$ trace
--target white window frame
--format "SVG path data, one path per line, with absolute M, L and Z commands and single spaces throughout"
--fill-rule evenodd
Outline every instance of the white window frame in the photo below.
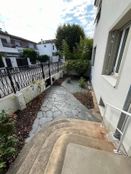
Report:
M 113 73 L 113 75 L 116 77 L 118 77 L 119 71 L 118 69 L 118 73 L 117 71 L 116 73 L 118 64 L 120 57 L 120 55 L 123 43 L 126 32 L 127 29 L 129 28 L 130 31 L 131 24 L 129 24 L 129 25 L 124 28 L 123 27 L 121 39 L 118 51 L 117 56 L 117 57 L 114 68 Z M 125 49 L 125 45 L 123 51 L 123 53 Z M 120 70 L 120 65 L 119 68 Z M 127 37 L 128 39 L 128 36 Z M 126 40 L 127 42 L 127 39 Z M 126 43 L 125 44 L 126 46 Z M 122 56 L 123 58 L 123 55 Z M 122 60 L 121 59 L 121 61 L 122 61 Z M 121 63 L 120 62 L 120 64 L 121 64 Z
M 93 67 L 95 62 L 96 52 L 97 46 L 95 46 L 93 47 L 92 56 L 92 65 Z

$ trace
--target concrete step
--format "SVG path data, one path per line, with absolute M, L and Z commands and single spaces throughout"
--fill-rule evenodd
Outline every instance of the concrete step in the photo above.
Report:
M 130 174 L 131 172 L 131 159 L 123 156 L 118 155 L 105 151 L 83 146 L 76 144 L 70 143 L 67 148 L 63 165 L 61 174 L 91 174 L 115 174 Z
M 112 144 L 106 141 L 100 139 L 94 138 L 89 137 L 80 135 L 76 133 L 74 135 L 73 132 L 70 134 L 65 134 L 67 133 L 62 134 L 62 136 L 57 139 L 56 143 L 55 143 L 49 159 L 47 166 L 46 166 L 44 174 L 61 174 L 61 172 L 65 155 L 68 144 L 72 143 L 80 145 L 87 147 L 91 147 L 95 149 L 103 150 L 108 151 L 112 153 L 113 152 L 113 148 Z
M 50 174 L 56 171 L 57 171 L 57 174 L 61 171 L 62 164 L 67 145 L 71 142 L 78 144 L 95 148 L 112 152 L 114 147 L 113 147 L 112 143 L 108 142 L 106 138 L 106 133 L 105 129 L 100 127 L 100 123 L 71 119 L 67 119 L 65 120 L 61 120 L 49 124 L 45 127 L 34 137 L 32 141 L 27 144 L 26 144 L 15 163 L 12 167 L 8 172 L 8 174 L 39 174 L 50 173 Z

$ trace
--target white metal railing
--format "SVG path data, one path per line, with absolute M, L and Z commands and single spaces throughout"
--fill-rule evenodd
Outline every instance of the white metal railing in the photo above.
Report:
M 129 122 L 131 118 L 131 113 L 130 113 L 118 108 L 119 107 L 116 107 L 108 103 L 106 103 L 105 108 L 104 114 L 103 117 L 103 123 L 104 125 L 104 121 L 106 114 L 108 106 L 109 107 L 114 109 L 120 111 L 120 113 L 126 114 L 122 116 L 128 117 L 127 118 L 123 128 L 123 131 L 122 131 L 118 128 L 115 129 L 121 134 L 121 135 L 120 139 L 119 144 L 116 150 L 113 150 L 117 153 L 120 153 L 121 146 L 122 146 L 125 135 L 129 124 Z

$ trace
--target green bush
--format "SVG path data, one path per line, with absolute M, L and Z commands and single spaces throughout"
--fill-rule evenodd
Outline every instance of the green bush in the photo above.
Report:
M 6 114 L 3 110 L 0 114 L 0 172 L 1 174 L 5 173 L 6 169 L 10 166 L 9 165 L 14 158 L 16 154 L 16 149 L 17 139 L 15 133 L 15 124 L 14 117 L 13 119 L 10 115 Z
M 82 76 L 79 81 L 79 85 L 81 88 L 85 88 L 86 86 L 86 81 Z
M 31 63 L 34 64 L 35 64 L 38 57 L 38 55 L 36 51 L 34 49 L 30 48 L 26 48 L 23 50 L 22 57 L 26 58 L 30 58 Z
M 66 71 L 69 72 L 73 71 L 77 73 L 79 76 L 83 76 L 86 75 L 89 65 L 89 62 L 86 60 L 76 59 L 78 60 L 70 60 L 66 61 L 65 66 Z
M 50 60 L 49 56 L 47 55 L 40 55 L 42 56 L 38 56 L 38 60 L 41 62 L 46 62 Z

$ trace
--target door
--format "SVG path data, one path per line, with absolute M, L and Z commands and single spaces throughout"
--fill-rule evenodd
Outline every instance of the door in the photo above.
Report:
M 6 63 L 8 68 L 9 66 L 9 68 L 13 66 L 12 65 L 10 58 L 6 58 Z

